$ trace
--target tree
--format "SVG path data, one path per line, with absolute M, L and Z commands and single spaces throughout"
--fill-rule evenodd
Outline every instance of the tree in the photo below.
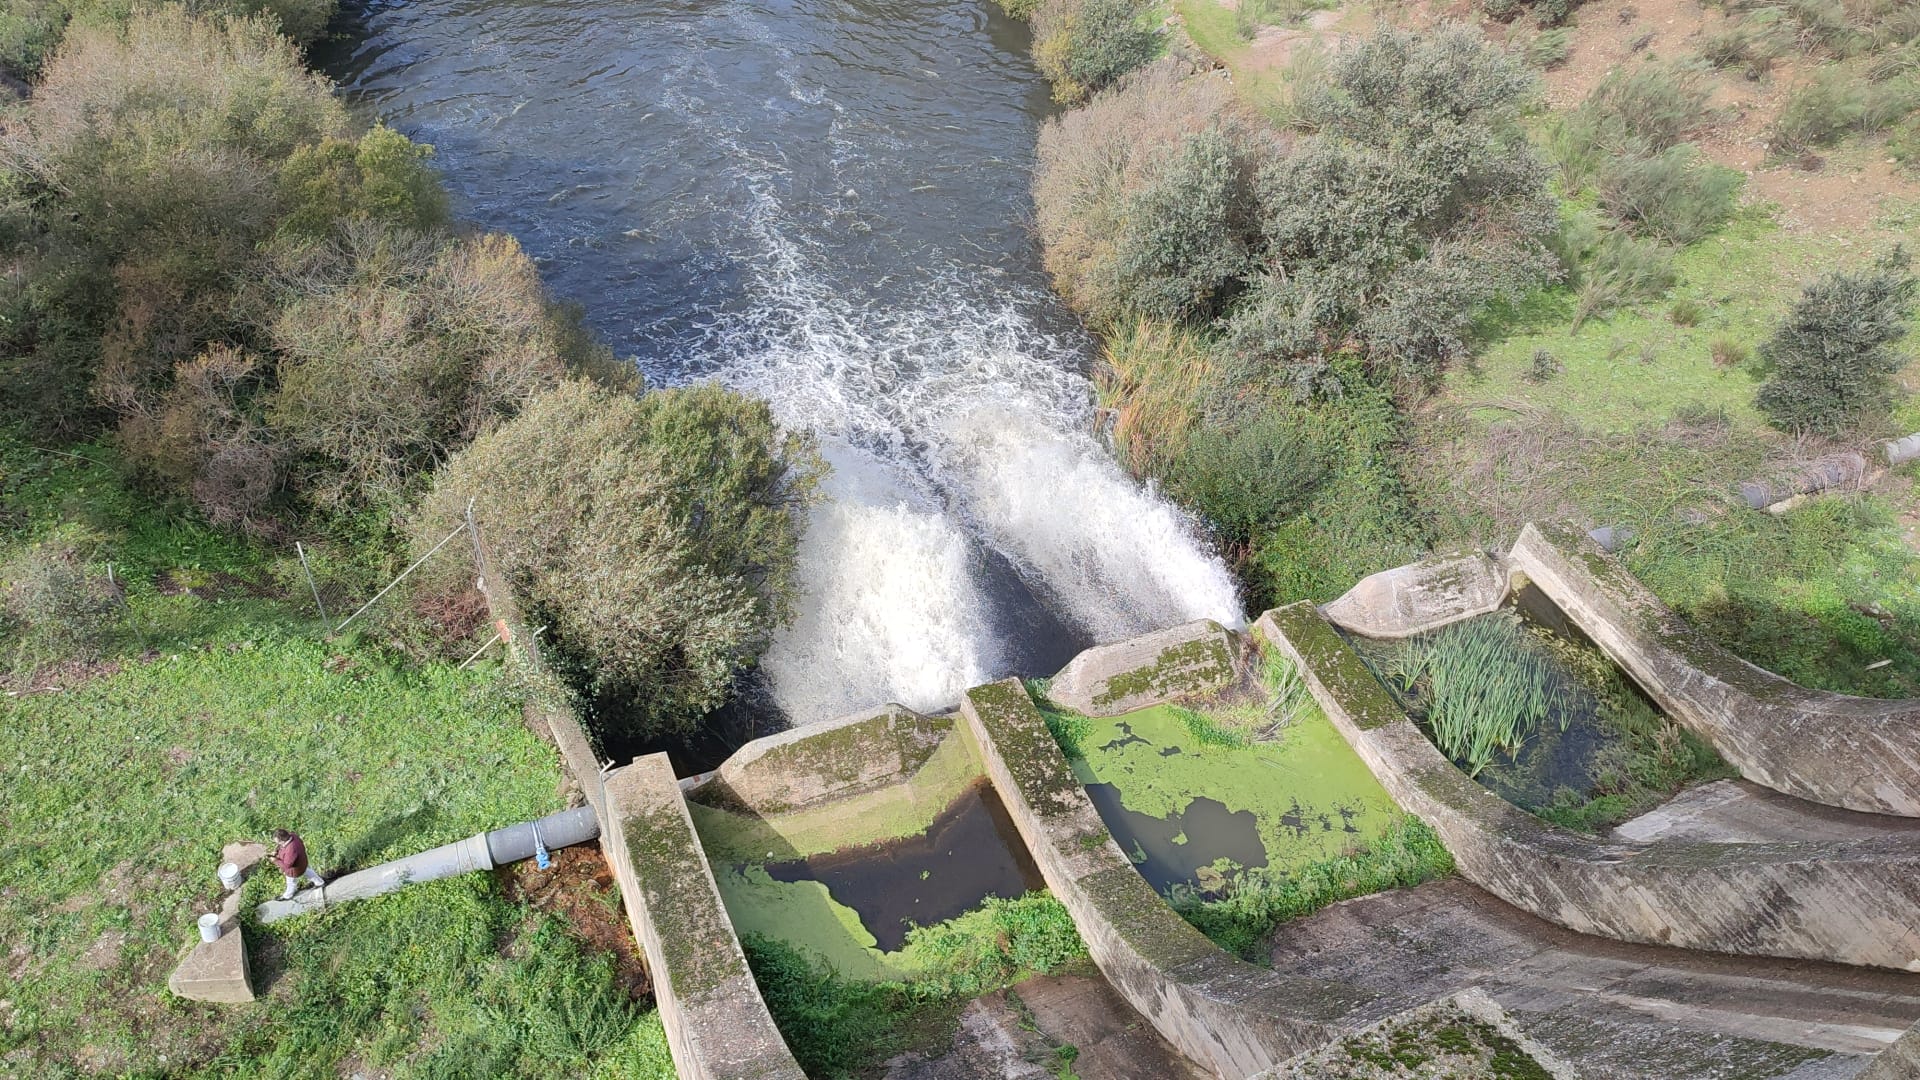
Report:
M 551 625 L 562 660 L 598 698 L 617 694 L 642 736 L 688 730 L 727 699 L 737 671 L 757 660 L 775 628 L 790 619 L 798 590 L 795 565 L 804 512 L 824 467 L 807 438 L 778 429 L 765 402 L 709 384 L 628 396 L 572 381 L 536 399 L 520 416 L 456 455 L 438 475 L 414 533 L 423 550 L 446 534 L 471 500 L 494 564 L 521 600 Z
M 1893 396 L 1892 378 L 1910 358 L 1896 346 L 1906 336 L 1914 309 L 1916 283 L 1907 254 L 1898 246 L 1869 269 L 1855 272 L 1834 271 L 1808 285 L 1784 322 L 1759 349 L 1760 360 L 1773 372 L 1757 393 L 1757 403 L 1776 427 L 1791 431 L 1837 435 L 1867 424 L 1887 412 Z

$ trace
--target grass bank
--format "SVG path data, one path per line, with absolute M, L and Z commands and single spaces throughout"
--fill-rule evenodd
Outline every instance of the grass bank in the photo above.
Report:
M 318 639 L 312 616 L 275 587 L 279 556 L 205 528 L 126 487 L 109 450 L 82 445 L 71 456 L 38 452 L 11 436 L 0 444 L 0 565 L 33 546 L 83 528 L 94 536 L 79 569 L 100 581 L 110 561 L 123 599 L 89 644 L 88 661 L 16 652 L 0 703 L 0 754 L 8 797 L 0 805 L 0 946 L 10 985 L 0 1012 L 0 1060 L 30 1076 L 333 1076 L 350 1067 L 382 1068 L 392 1075 L 671 1076 L 657 1017 L 618 987 L 611 956 L 584 948 L 561 921 L 522 905 L 485 874 L 439 882 L 247 934 L 260 1001 L 248 1006 L 210 1006 L 172 998 L 164 980 L 195 939 L 193 918 L 217 905 L 220 846 L 283 826 L 302 831 L 323 874 L 364 866 L 558 809 L 556 755 L 521 724 L 519 691 L 497 666 L 417 662 L 382 638 Z M 279 886 L 270 873 L 248 883 L 247 909 Z

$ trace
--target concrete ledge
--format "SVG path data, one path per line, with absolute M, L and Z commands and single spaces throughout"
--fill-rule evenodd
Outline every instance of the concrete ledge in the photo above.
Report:
M 1463 774 L 1428 741 L 1319 611 L 1303 603 L 1268 612 L 1256 623 L 1256 632 L 1294 659 L 1323 710 L 1400 805 L 1431 824 L 1454 856 L 1461 875 L 1509 903 L 1572 930 L 1628 941 L 1740 954 L 1821 960 L 1920 971 L 1920 842 L 1909 835 L 1857 842 L 1732 844 L 1676 841 L 1643 845 L 1601 841 L 1547 824 L 1499 798 Z
M 1630 573 L 1575 531 L 1557 527 L 1527 525 L 1508 556 L 1509 569 L 1529 579 L 1676 720 L 1706 739 L 1748 779 L 1797 798 L 1858 811 L 1920 817 L 1920 702 L 1869 699 L 1807 689 L 1737 658 L 1679 619 Z
M 746 809 L 762 815 L 786 814 L 879 789 L 920 771 L 954 729 L 951 718 L 933 719 L 892 703 L 823 723 L 805 725 L 751 741 L 734 752 L 718 768 L 689 790 L 699 801 L 722 809 Z
M 1243 670 L 1241 638 L 1215 621 L 1199 620 L 1129 640 L 1095 647 L 1080 652 L 1052 681 L 1048 695 L 1060 704 L 1090 716 L 1114 716 L 1173 699 L 1223 689 L 1237 681 Z
M 1059 750 L 1021 682 L 1011 679 L 970 690 L 961 704 L 994 785 L 1053 894 L 1067 907 L 1098 968 L 1131 1005 L 1183 1054 L 1219 1077 L 1255 1076 L 1369 1021 L 1356 1016 L 1374 998 L 1371 994 L 1321 980 L 1281 976 L 1242 961 L 1219 949 L 1169 908 L 1120 851 Z
M 1346 630 L 1372 638 L 1399 639 L 1425 633 L 1466 618 L 1498 610 L 1508 593 L 1508 574 L 1494 559 L 1482 554 L 1466 554 L 1423 561 L 1370 575 L 1322 609 L 1329 620 Z
M 804 1080 L 804 1076 L 770 1016 L 723 905 L 672 769 L 665 754 L 654 754 L 608 775 L 605 786 L 607 824 L 601 835 L 635 933 L 646 953 L 657 1003 L 678 1074 L 684 1080 Z

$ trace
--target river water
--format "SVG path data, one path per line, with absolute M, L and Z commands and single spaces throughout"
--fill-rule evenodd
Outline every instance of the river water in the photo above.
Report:
M 360 109 L 434 146 L 462 217 L 518 237 L 557 294 L 585 306 L 591 326 L 659 386 L 709 377 L 768 397 L 782 423 L 815 431 L 834 470 L 804 540 L 801 613 L 764 658 L 764 683 L 782 712 L 801 724 L 891 699 L 925 710 L 952 705 L 964 688 L 1008 673 L 1048 674 L 1079 648 L 1200 616 L 1241 621 L 1232 578 L 1178 511 L 1126 477 L 1093 436 L 1088 337 L 1048 290 L 1029 228 L 1028 178 L 1036 127 L 1050 107 L 1023 28 L 985 0 L 417 0 L 348 7 L 344 38 L 319 58 Z

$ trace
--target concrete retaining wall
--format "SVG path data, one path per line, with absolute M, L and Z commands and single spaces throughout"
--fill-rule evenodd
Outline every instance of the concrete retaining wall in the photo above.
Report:
M 1253 1076 L 1367 1021 L 1355 1017 L 1374 997 L 1366 992 L 1319 980 L 1281 976 L 1246 963 L 1219 949 L 1172 911 L 1121 852 L 1058 749 L 1021 682 L 1011 679 L 970 690 L 961 705 L 994 785 L 1053 894 L 1067 907 L 1098 968 L 1134 1008 L 1183 1054 L 1221 1077 Z
M 605 815 L 612 834 L 602 834 L 630 921 L 648 959 L 656 1001 L 680 1080 L 806 1080 L 766 1008 L 724 906 L 667 756 L 658 753 L 610 773 L 605 784 Z
M 1640 845 L 1605 842 L 1547 824 L 1507 802 L 1464 775 L 1429 742 L 1318 610 L 1306 602 L 1268 612 L 1256 623 L 1256 633 L 1293 658 L 1326 714 L 1399 804 L 1431 825 L 1454 856 L 1462 876 L 1510 903 L 1575 931 L 1630 941 L 1703 950 L 1920 970 L 1920 844 L 1906 837 L 1861 842 L 1736 844 L 1668 842 Z
M 1871 813 L 1920 816 L 1920 702 L 1867 699 L 1807 689 L 1735 657 L 1680 620 L 1631 574 L 1572 529 L 1527 525 L 1508 556 L 1509 570 L 1530 580 L 1676 720 L 1708 740 L 1747 779 L 1801 799 Z
M 1430 559 L 1370 575 L 1322 609 L 1330 620 L 1346 630 L 1373 638 L 1400 639 L 1425 633 L 1466 618 L 1499 609 L 1508 592 L 1508 574 L 1498 562 L 1485 554 L 1468 554 Z

